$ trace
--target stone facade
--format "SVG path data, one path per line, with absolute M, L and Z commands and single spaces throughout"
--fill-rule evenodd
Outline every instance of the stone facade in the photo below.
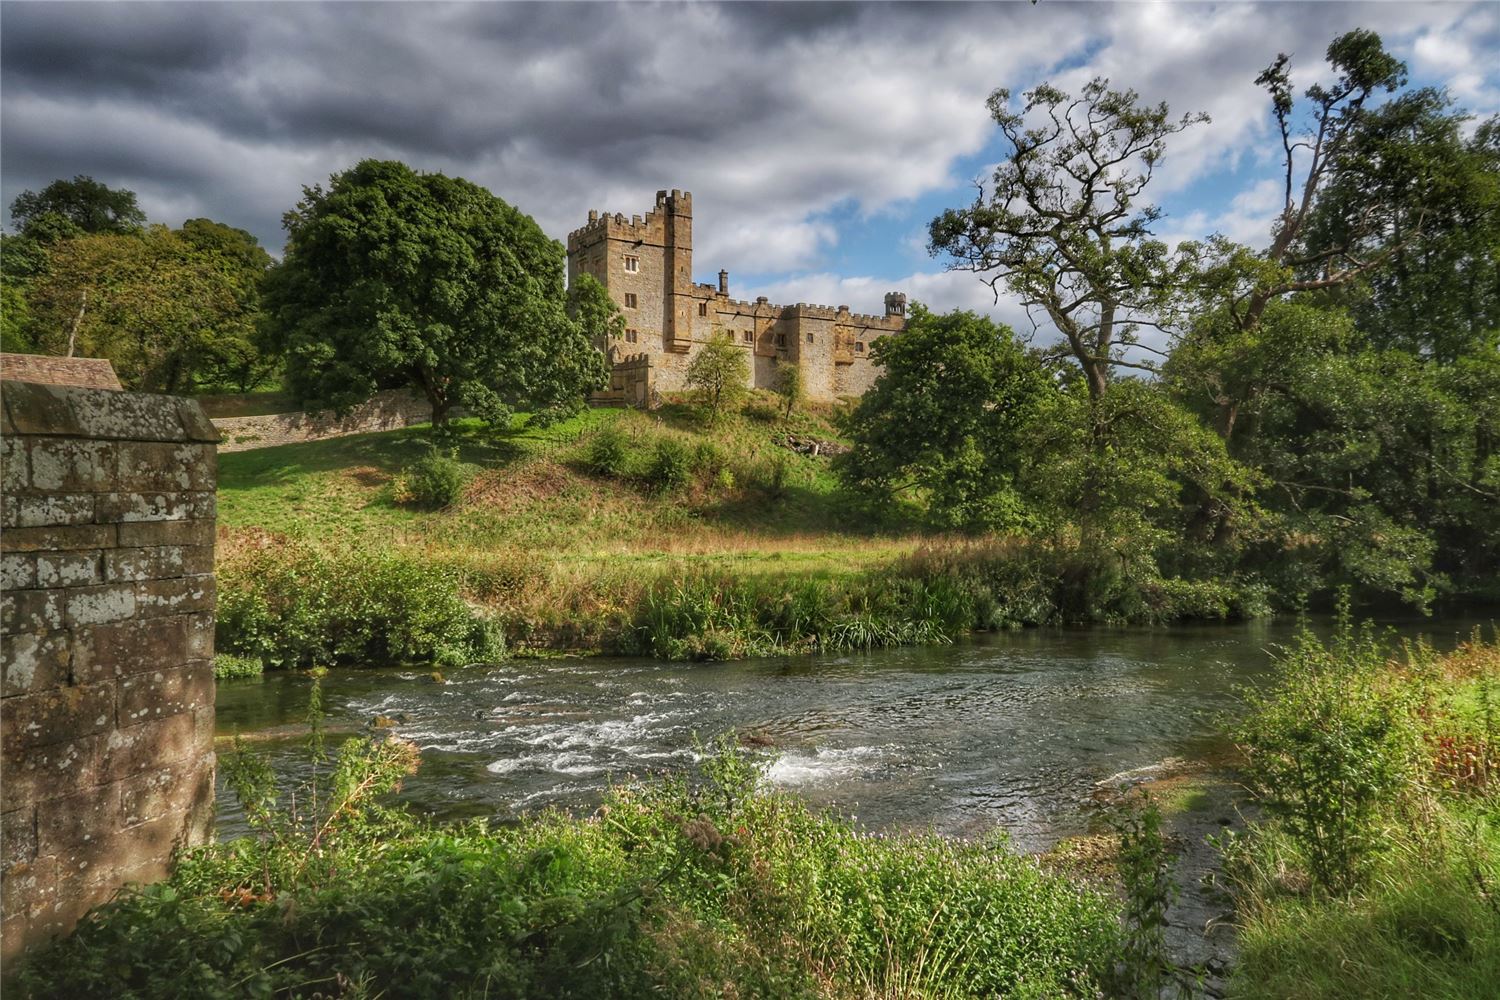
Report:
M 330 412 L 318 413 L 293 412 L 251 416 L 215 418 L 211 421 L 220 434 L 219 452 L 234 452 L 364 433 L 395 430 L 431 421 L 431 405 L 424 396 L 408 390 L 397 389 L 380 392 L 342 418 Z
M 0 717 L 0 958 L 11 959 L 24 948 L 71 928 L 81 915 L 125 884 L 161 878 L 176 847 L 201 841 L 209 834 L 213 800 L 215 453 L 218 434 L 195 401 L 170 397 L 6 381 L 0 384 Z
M 727 272 L 720 271 L 717 286 L 692 281 L 692 204 L 690 192 L 657 191 L 655 208 L 643 217 L 590 213 L 587 225 L 569 234 L 567 245 L 569 282 L 586 272 L 601 282 L 626 317 L 626 342 L 600 346 L 609 354 L 613 369 L 610 386 L 595 401 L 640 405 L 649 402 L 657 392 L 685 389 L 687 365 L 694 353 L 715 334 L 727 334 L 750 355 L 750 386 L 774 387 L 776 366 L 788 362 L 800 364 L 808 397 L 822 402 L 863 395 L 877 374 L 868 356 L 876 339 L 904 330 L 906 299 L 900 292 L 885 295 L 885 315 L 855 314 L 846 306 L 770 304 L 764 297 L 751 302 L 730 298 Z

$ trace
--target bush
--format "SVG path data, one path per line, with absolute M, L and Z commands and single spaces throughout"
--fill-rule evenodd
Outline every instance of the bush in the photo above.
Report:
M 213 661 L 213 670 L 216 680 L 240 679 L 261 676 L 265 667 L 260 658 L 220 652 L 215 655 Z
M 618 427 L 611 425 L 603 428 L 591 439 L 585 451 L 584 462 L 587 468 L 596 475 L 603 475 L 621 479 L 629 477 L 632 453 L 629 438 Z
M 1350 618 L 1346 595 L 1341 606 L 1338 628 L 1331 644 L 1325 645 L 1306 627 L 1277 660 L 1274 680 L 1266 690 L 1247 690 L 1248 714 L 1230 730 L 1246 756 L 1246 775 L 1258 801 L 1282 824 L 1305 858 L 1315 884 L 1324 891 L 1343 892 L 1355 885 L 1381 834 L 1372 817 L 1390 803 L 1413 774 L 1419 740 L 1408 689 L 1395 682 L 1388 665 L 1389 653 L 1369 624 L 1355 629 Z
M 456 575 L 397 551 L 330 551 L 298 544 L 283 544 L 229 556 L 219 568 L 218 645 L 224 652 L 260 659 L 273 668 L 344 664 L 360 666 L 405 663 L 429 663 L 450 666 L 495 659 L 503 654 L 503 645 L 495 625 L 477 615 L 460 595 Z
M 646 477 L 648 485 L 653 489 L 662 493 L 672 492 L 685 486 L 692 480 L 695 461 L 694 452 L 685 442 L 674 436 L 663 436 L 656 441 L 651 464 Z
M 445 453 L 435 450 L 404 470 L 397 479 L 394 491 L 396 501 L 430 507 L 448 507 L 460 501 L 470 477 L 469 469 L 457 459 L 455 453 Z

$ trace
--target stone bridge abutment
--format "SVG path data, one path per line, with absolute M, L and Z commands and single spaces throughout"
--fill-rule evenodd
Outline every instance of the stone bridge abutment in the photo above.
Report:
M 0 935 L 4 958 L 71 928 L 81 915 L 125 884 L 161 879 L 176 847 L 201 842 L 210 832 L 213 798 L 213 675 L 216 431 L 195 401 L 172 397 L 7 381 L 0 383 L 0 583 L 3 593 L 0 644 L 3 686 L 0 690 Z

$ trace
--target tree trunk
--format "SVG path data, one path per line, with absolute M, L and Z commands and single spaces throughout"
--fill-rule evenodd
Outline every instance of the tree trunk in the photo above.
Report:
M 78 331 L 85 315 L 87 300 L 87 289 L 84 289 L 81 293 L 79 310 L 73 320 L 70 329 L 66 356 L 70 358 L 74 356 Z

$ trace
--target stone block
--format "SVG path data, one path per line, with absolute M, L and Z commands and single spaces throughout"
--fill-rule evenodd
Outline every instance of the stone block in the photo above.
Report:
M 6 497 L 17 506 L 16 527 L 32 527 L 88 524 L 94 521 L 94 495 L 85 493 L 49 493 Z
M 146 618 L 206 611 L 212 611 L 215 605 L 215 578 L 211 573 L 170 579 L 153 580 L 137 584 L 136 606 L 141 617 Z
M 98 586 L 76 588 L 64 591 L 66 621 L 70 628 L 102 624 L 131 619 L 137 614 L 137 600 L 136 585 L 126 584 L 108 584 Z
M 0 437 L 0 492 L 12 494 L 26 490 L 30 485 L 27 440 L 12 436 Z
M 69 683 L 71 674 L 72 634 L 68 629 L 43 633 L 21 633 L 8 637 L 0 646 L 0 695 L 7 698 L 61 687 Z
M 37 553 L 35 557 L 37 582 L 40 587 L 63 588 L 93 586 L 103 582 L 100 551 L 71 551 L 73 552 Z
M 99 683 L 72 686 L 0 699 L 0 744 L 3 748 L 8 773 L 13 762 L 37 747 L 74 742 L 113 726 L 115 719 L 115 693 L 113 684 Z
M 62 438 L 34 438 L 30 440 L 31 489 L 43 491 L 74 492 L 95 492 L 110 489 L 115 475 L 117 445 L 110 442 Z
M 211 755 L 189 760 L 178 765 L 138 774 L 119 782 L 120 796 L 119 826 L 128 827 L 174 815 L 180 823 L 189 814 L 195 811 L 204 799 L 212 800 L 213 794 L 213 761 Z
M 65 526 L 11 528 L 0 532 L 0 552 L 29 552 L 107 548 L 116 545 L 116 528 L 114 524 L 97 523 Z
M 27 803 L 43 807 L 51 800 L 97 787 L 101 779 L 101 736 L 89 735 L 78 739 L 31 748 L 6 759 L 4 798 L 6 810 Z
M 24 632 L 45 632 L 61 628 L 64 623 L 64 605 L 61 593 L 51 590 L 35 589 L 7 591 L 0 595 L 0 631 L 7 635 Z
M 212 664 L 208 661 L 196 661 L 181 666 L 134 674 L 120 680 L 117 696 L 117 717 L 121 726 L 129 726 L 191 710 L 201 705 L 213 705 L 215 691 Z
M 180 546 L 142 547 L 120 548 L 106 553 L 104 559 L 104 576 L 110 582 L 137 582 L 184 575 L 184 549 Z
M 100 858 L 100 849 L 115 827 L 118 805 L 118 790 L 110 784 L 85 790 L 52 801 L 44 808 L 39 808 L 37 816 L 37 849 L 40 856 L 54 856 L 68 861 Z
M 95 520 L 101 523 L 178 520 L 189 518 L 191 508 L 191 494 L 181 493 L 157 493 L 112 492 L 96 495 Z
M 186 616 L 186 656 L 191 659 L 202 659 L 211 660 L 215 652 L 215 640 L 216 624 L 214 614 L 207 612 L 200 612 Z
M 0 912 L 8 919 L 13 917 L 34 918 L 47 912 L 53 907 L 57 892 L 57 859 L 49 856 L 35 856 L 29 860 L 4 867 L 4 878 L 0 880 Z M 11 954 L 7 942 L 7 957 Z
M 215 523 L 209 519 L 122 523 L 118 526 L 119 544 L 126 547 L 144 547 L 170 545 L 207 547 L 211 550 L 215 542 Z
M 177 401 L 181 421 L 186 439 L 193 442 L 217 444 L 219 437 L 219 433 L 197 400 L 180 398 Z
M 185 712 L 162 719 L 112 730 L 103 736 L 101 746 L 103 779 L 112 781 L 179 762 L 200 757 L 211 748 L 211 742 L 206 745 L 199 738 L 196 712 Z
M 66 397 L 80 432 L 75 436 L 109 440 L 156 441 L 181 441 L 187 439 L 176 397 L 130 392 L 104 392 L 85 390 L 73 390 Z
M 35 819 L 36 811 L 34 805 L 29 804 L 24 807 L 0 811 L 0 870 L 9 870 L 13 865 L 31 862 L 37 855 L 37 845 Z
M 216 485 L 216 450 L 212 445 L 187 443 L 129 442 L 118 445 L 118 472 L 112 489 L 152 492 L 180 492 L 213 490 Z
M 163 665 L 181 662 L 187 641 L 187 621 L 184 615 L 149 619 L 139 619 L 95 627 L 91 632 L 92 655 L 91 670 L 101 676 L 122 676 L 157 669 Z
M 0 590 L 29 589 L 36 587 L 36 556 L 28 553 L 0 553 Z
M 4 404 L 15 433 L 22 435 L 52 435 L 74 437 L 86 436 L 64 387 L 42 384 L 7 381 L 4 386 Z

